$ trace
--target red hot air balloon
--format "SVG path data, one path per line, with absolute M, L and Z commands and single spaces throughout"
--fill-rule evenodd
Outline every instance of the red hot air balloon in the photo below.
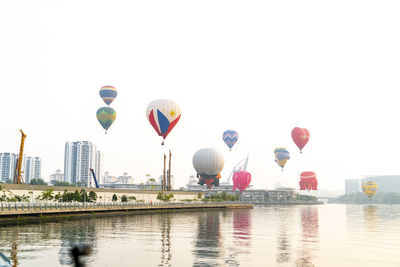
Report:
M 251 175 L 249 172 L 242 170 L 243 171 L 239 171 L 235 172 L 232 178 L 233 182 L 233 191 L 235 191 L 237 187 L 242 193 L 247 187 L 248 187 L 251 181 Z
M 314 172 L 310 171 L 304 171 L 306 172 L 302 172 L 300 176 L 300 180 L 299 184 L 300 186 L 300 190 L 317 190 L 317 186 L 318 184 L 317 180 L 316 175 Z
M 307 143 L 308 143 L 310 136 L 310 134 L 308 130 L 304 128 L 295 127 L 291 132 L 292 138 L 295 143 L 299 148 L 301 153 L 302 153 L 302 150 Z

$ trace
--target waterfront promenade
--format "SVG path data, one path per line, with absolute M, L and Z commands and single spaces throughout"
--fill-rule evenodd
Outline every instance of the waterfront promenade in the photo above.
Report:
M 233 202 L 225 201 L 227 202 L 199 202 L 195 203 L 179 202 L 163 203 L 165 202 L 152 202 L 142 203 L 133 202 L 123 203 L 119 202 L 111 203 L 98 203 L 82 202 L 56 203 L 52 202 L 46 203 L 0 203 L 0 224 L 6 224 L 27 221 L 34 221 L 40 219 L 70 218 L 77 217 L 90 217 L 120 214 L 139 213 L 158 212 L 173 211 L 188 211 L 210 209 L 225 209 L 252 208 L 253 204 L 246 202 L 237 201 Z

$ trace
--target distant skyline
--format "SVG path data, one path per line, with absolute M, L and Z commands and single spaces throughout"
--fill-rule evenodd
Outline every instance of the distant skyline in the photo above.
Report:
M 41 156 L 42 162 L 42 176 L 47 178 L 57 169 L 63 169 L 63 150 L 66 141 L 85 140 L 95 143 L 104 156 L 104 170 L 114 174 L 127 172 L 140 183 L 148 172 L 155 178 L 162 174 L 164 152 L 172 151 L 172 170 L 177 188 L 186 184 L 189 176 L 196 174 L 192 164 L 193 153 L 204 147 L 214 147 L 223 153 L 226 162 L 221 178 L 225 181 L 236 163 L 250 154 L 248 169 L 252 174 L 253 188 L 273 188 L 277 183 L 298 188 L 299 173 L 309 170 L 316 172 L 320 189 L 344 190 L 344 179 L 358 178 L 365 174 L 400 174 L 400 167 L 398 163 L 400 127 L 397 122 L 400 63 L 399 2 L 395 1 L 286 1 L 163 1 L 62 1 L 58 0 L 26 1 L 2 0 L 0 4 L 0 34 L 3 40 L 0 44 L 0 83 L 2 87 L 2 119 L 0 151 L 18 153 L 21 128 L 26 133 L 25 154 Z M 180 105 L 182 117 L 163 145 L 145 116 L 147 104 L 158 98 L 171 98 Z M 106 134 L 96 119 L 96 110 L 104 104 L 99 95 L 99 90 L 104 84 L 117 87 L 118 95 L 112 104 L 118 117 Z M 301 154 L 289 136 L 293 127 L 305 127 L 311 132 L 310 140 Z M 274 161 L 273 149 L 284 146 L 292 155 L 282 172 Z M 240 137 L 231 152 L 222 139 L 222 133 L 228 129 L 236 130 Z

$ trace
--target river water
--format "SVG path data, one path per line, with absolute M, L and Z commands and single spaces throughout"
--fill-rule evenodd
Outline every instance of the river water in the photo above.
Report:
M 120 216 L 106 217 L 0 227 L 0 251 L 10 258 L 15 266 L 71 266 L 69 251 L 74 244 L 90 244 L 93 248 L 92 254 L 85 258 L 86 266 L 259 266 L 400 266 L 400 205 L 360 205 L 327 204 L 321 205 L 253 207 L 254 209 L 220 210 Z

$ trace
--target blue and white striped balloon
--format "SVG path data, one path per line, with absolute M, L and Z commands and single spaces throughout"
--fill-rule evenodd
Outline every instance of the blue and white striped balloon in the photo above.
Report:
M 223 134 L 223 136 L 222 137 L 227 146 L 231 149 L 234 146 L 238 139 L 238 133 L 236 131 L 232 130 L 226 130 Z

